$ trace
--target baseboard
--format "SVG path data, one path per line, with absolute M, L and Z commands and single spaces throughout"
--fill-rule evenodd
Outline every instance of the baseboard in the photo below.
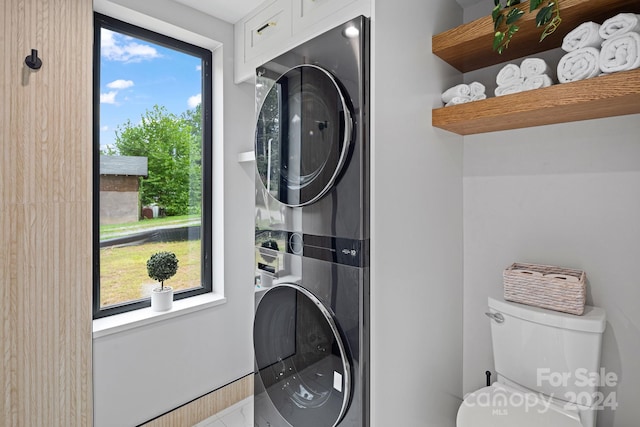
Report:
M 254 375 L 250 374 L 240 379 L 200 397 L 150 421 L 140 425 L 140 427 L 179 427 L 192 426 L 235 404 L 247 398 L 253 394 L 253 389 Z

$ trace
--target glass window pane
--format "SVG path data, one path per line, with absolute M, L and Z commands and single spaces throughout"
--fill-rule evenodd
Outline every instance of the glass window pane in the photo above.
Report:
M 204 168 L 209 167 L 203 154 L 206 139 L 203 135 L 203 95 L 205 62 L 202 56 L 123 32 L 102 27 L 99 31 L 99 124 L 99 147 L 98 198 L 99 248 L 96 252 L 100 283 L 93 287 L 100 297 L 94 299 L 94 312 L 148 299 L 152 288 L 160 285 L 147 275 L 146 262 L 152 254 L 162 251 L 174 252 L 180 261 L 176 275 L 166 281 L 164 286 L 171 286 L 175 292 L 211 288 L 207 280 L 203 263 L 205 247 L 203 243 L 205 206 L 207 186 L 203 185 Z M 134 28 L 123 23 L 126 28 Z

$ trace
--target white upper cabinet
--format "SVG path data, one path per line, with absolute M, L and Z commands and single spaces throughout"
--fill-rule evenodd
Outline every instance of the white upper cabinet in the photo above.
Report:
M 244 22 L 242 30 L 244 37 L 244 43 L 243 62 L 249 62 L 260 57 L 261 52 L 269 51 L 274 49 L 292 36 L 292 13 L 290 0 L 278 0 L 270 2 L 261 10 Z
M 362 15 L 369 17 L 371 10 L 371 0 L 268 0 L 235 24 L 235 66 L 234 79 L 236 83 L 247 81 L 253 81 L 256 67 L 291 49 L 297 45 L 355 17 Z
M 347 7 L 357 0 L 293 0 L 293 14 L 294 18 L 293 27 L 294 32 L 299 32 L 312 25 L 335 13 L 339 13 L 341 9 Z

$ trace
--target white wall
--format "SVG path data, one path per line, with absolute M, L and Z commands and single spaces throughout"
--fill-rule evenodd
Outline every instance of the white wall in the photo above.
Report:
M 484 386 L 486 369 L 494 371 L 489 321 L 484 317 L 488 296 L 502 297 L 502 270 L 515 261 L 549 264 L 586 270 L 588 282 L 588 304 L 599 306 L 607 311 L 608 321 L 602 349 L 602 366 L 619 376 L 618 386 L 601 389 L 605 397 L 615 391 L 619 409 L 599 411 L 599 427 L 623 427 L 635 425 L 640 417 L 640 407 L 636 404 L 640 396 L 640 312 L 635 304 L 640 298 L 640 280 L 635 270 L 640 252 L 640 122 L 640 115 L 628 116 L 469 136 L 464 138 L 464 394 Z M 490 96 L 493 92 L 499 65 L 464 75 L 465 82 L 478 80 L 486 84 Z M 464 22 L 488 15 L 493 6 L 488 0 L 464 9 Z M 556 64 L 564 52 L 558 49 L 540 55 L 551 65 Z
M 547 263 L 585 269 L 589 279 L 589 303 L 606 308 L 609 318 L 603 349 L 603 366 L 621 376 L 616 390 L 620 408 L 601 413 L 599 426 L 623 427 L 636 424 L 640 409 L 635 403 L 640 395 L 640 313 L 640 288 L 634 268 L 640 252 L 640 171 L 639 116 L 632 116 L 464 137 L 460 137 L 431 127 L 431 108 L 438 106 L 441 91 L 463 80 L 463 76 L 431 54 L 431 36 L 461 23 L 463 11 L 451 0 L 374 2 L 372 68 L 372 278 L 371 302 L 372 361 L 372 426 L 455 425 L 455 414 L 462 395 L 483 385 L 485 369 L 493 369 L 489 327 L 484 315 L 487 295 L 501 296 L 501 270 L 516 260 Z M 236 153 L 252 149 L 253 88 L 232 85 L 233 28 L 228 24 L 165 1 L 135 6 L 140 11 L 223 43 L 225 81 L 224 158 L 225 305 L 94 342 L 94 365 L 96 426 L 137 424 L 252 371 L 251 325 L 252 319 L 253 165 L 237 163 Z M 166 360 L 171 364 L 172 376 L 166 385 L 151 378 Z
M 431 53 L 431 36 L 462 23 L 462 9 L 450 0 L 423 1 L 419 0 L 375 1 L 373 13 L 372 90 L 372 118 L 371 337 L 371 415 L 373 427 L 402 426 L 454 426 L 462 389 L 462 137 L 431 127 L 431 109 L 440 104 L 440 94 L 447 86 L 462 81 L 462 76 Z
M 214 63 L 215 73 L 224 72 L 224 80 L 214 84 L 214 94 L 224 91 L 224 105 L 214 105 L 214 125 L 219 143 L 214 147 L 214 160 L 218 173 L 213 182 L 217 196 L 214 204 L 218 222 L 214 229 L 216 271 L 224 271 L 224 277 L 216 277 L 216 289 L 224 291 L 227 302 L 219 306 L 94 340 L 94 382 L 95 426 L 122 426 L 138 424 L 253 372 L 252 332 L 253 308 L 253 216 L 254 171 L 252 163 L 237 163 L 237 154 L 253 148 L 253 129 L 251 125 L 254 121 L 254 96 L 253 85 L 233 85 L 233 26 L 170 1 L 138 2 L 131 0 L 118 0 L 111 2 L 102 0 L 96 3 L 96 11 L 115 11 L 114 17 L 139 25 L 159 26 L 163 33 L 211 47 L 223 44 Z M 160 370 L 168 370 L 168 379 L 162 380 L 156 376 Z M 116 2 L 135 10 L 118 8 Z
M 478 0 L 474 1 L 470 1 L 468 6 L 464 6 L 463 19 L 464 22 L 469 22 L 476 19 L 480 18 L 484 16 L 488 16 L 491 14 L 494 4 L 491 0 Z
M 588 275 L 588 304 L 604 308 L 609 318 L 604 336 L 602 366 L 620 377 L 617 387 L 604 389 L 605 396 L 616 391 L 619 409 L 600 411 L 598 425 L 602 427 L 623 427 L 636 425 L 640 416 L 640 364 L 638 357 L 640 353 L 640 279 L 637 269 L 640 249 L 640 115 L 629 116 L 464 137 L 464 393 L 484 386 L 484 370 L 493 368 L 489 323 L 485 316 L 487 296 L 502 297 L 502 270 L 515 261 L 556 265 L 583 269 Z

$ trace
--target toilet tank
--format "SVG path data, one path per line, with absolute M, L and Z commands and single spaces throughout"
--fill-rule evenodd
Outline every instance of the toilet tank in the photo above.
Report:
M 533 391 L 565 401 L 591 406 L 588 397 L 594 398 L 599 382 L 602 335 L 606 325 L 606 316 L 604 310 L 596 307 L 586 306 L 584 315 L 578 316 L 490 298 L 488 304 L 491 313 L 500 313 L 505 321 L 491 319 L 491 330 L 496 373 L 509 381 Z

